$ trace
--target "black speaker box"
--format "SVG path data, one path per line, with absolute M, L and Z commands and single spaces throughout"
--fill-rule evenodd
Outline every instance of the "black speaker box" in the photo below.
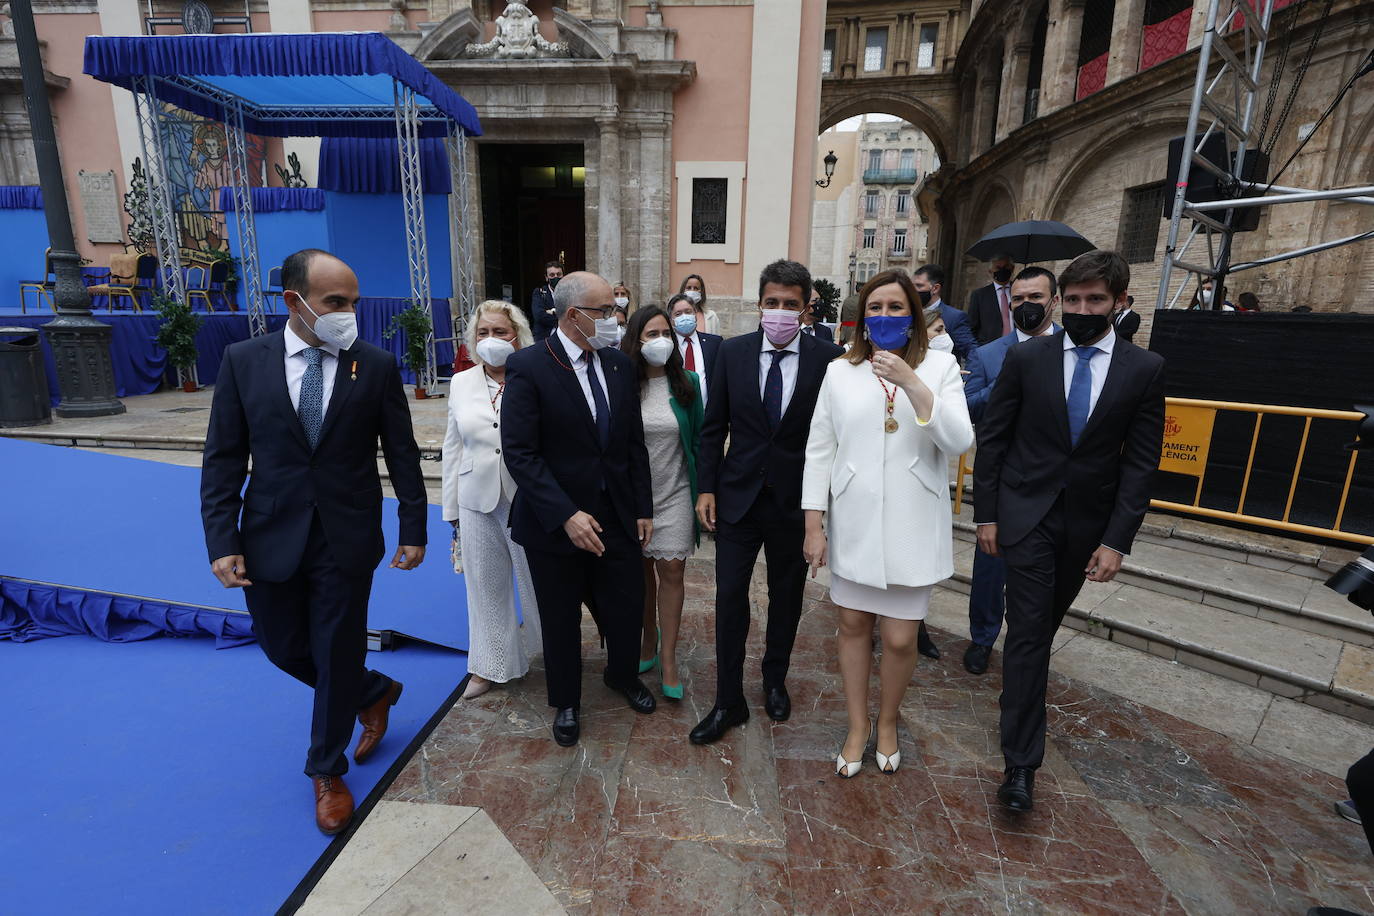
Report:
M 1225 199 L 1226 193 L 1213 173 L 1195 164 L 1190 171 L 1187 198 L 1190 204 Z M 1170 142 L 1162 218 L 1171 219 L 1181 160 L 1184 152 L 1184 137 L 1175 137 Z M 1212 211 L 1212 216 L 1223 223 L 1230 219 L 1235 232 L 1255 231 L 1261 210 L 1257 206 L 1224 211 Z M 1263 183 L 1267 181 L 1268 156 L 1257 150 L 1246 150 L 1241 178 L 1243 183 Z M 1225 135 L 1214 134 L 1207 139 L 1201 151 L 1204 157 L 1220 169 L 1230 171 L 1232 158 L 1228 151 Z

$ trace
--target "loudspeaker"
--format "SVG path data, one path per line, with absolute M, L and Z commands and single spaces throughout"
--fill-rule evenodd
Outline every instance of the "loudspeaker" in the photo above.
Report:
M 1221 200 L 1229 195 L 1213 173 L 1195 164 L 1190 171 L 1187 199 L 1191 203 Z M 1170 140 L 1162 218 L 1171 219 L 1181 159 L 1184 153 L 1184 137 L 1177 137 Z M 1260 210 L 1257 206 L 1224 211 L 1212 211 L 1212 216 L 1223 223 L 1230 219 L 1234 232 L 1253 231 L 1257 229 Z M 1269 159 L 1262 151 L 1250 149 L 1245 152 L 1241 176 L 1242 186 L 1247 183 L 1266 183 Z M 1228 150 L 1225 136 L 1213 133 L 1204 144 L 1201 151 L 1203 157 L 1220 169 L 1230 171 L 1232 158 Z M 1241 191 L 1249 196 L 1250 192 Z

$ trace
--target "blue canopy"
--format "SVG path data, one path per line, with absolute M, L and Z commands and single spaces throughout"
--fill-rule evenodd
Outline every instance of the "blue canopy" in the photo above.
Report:
M 417 94 L 421 136 L 445 136 L 453 120 L 471 137 L 482 134 L 475 108 L 385 35 L 375 32 L 360 33 L 238 34 L 119 37 L 95 36 L 86 38 L 84 73 L 133 91 L 136 77 L 153 77 L 157 99 L 202 116 L 224 121 L 227 108 L 241 107 L 246 131 L 262 136 L 395 137 L 395 82 L 403 83 Z

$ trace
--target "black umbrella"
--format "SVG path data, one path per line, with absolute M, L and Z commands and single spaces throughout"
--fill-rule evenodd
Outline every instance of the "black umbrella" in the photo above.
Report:
M 1001 254 L 1009 255 L 1014 262 L 1023 264 L 1070 259 L 1098 247 L 1067 226 L 1057 221 L 1043 220 L 1027 220 L 1004 224 L 986 234 L 966 252 L 969 256 L 985 261 Z

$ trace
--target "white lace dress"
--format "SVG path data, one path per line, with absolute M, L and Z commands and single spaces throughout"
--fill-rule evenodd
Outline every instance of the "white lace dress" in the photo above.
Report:
M 654 504 L 653 533 L 649 546 L 644 550 L 644 556 L 656 559 L 675 560 L 687 559 L 694 552 L 695 532 L 690 483 L 682 448 L 680 428 L 670 402 L 671 393 L 666 377 L 649 379 L 641 408 L 645 439 L 650 465 Z

